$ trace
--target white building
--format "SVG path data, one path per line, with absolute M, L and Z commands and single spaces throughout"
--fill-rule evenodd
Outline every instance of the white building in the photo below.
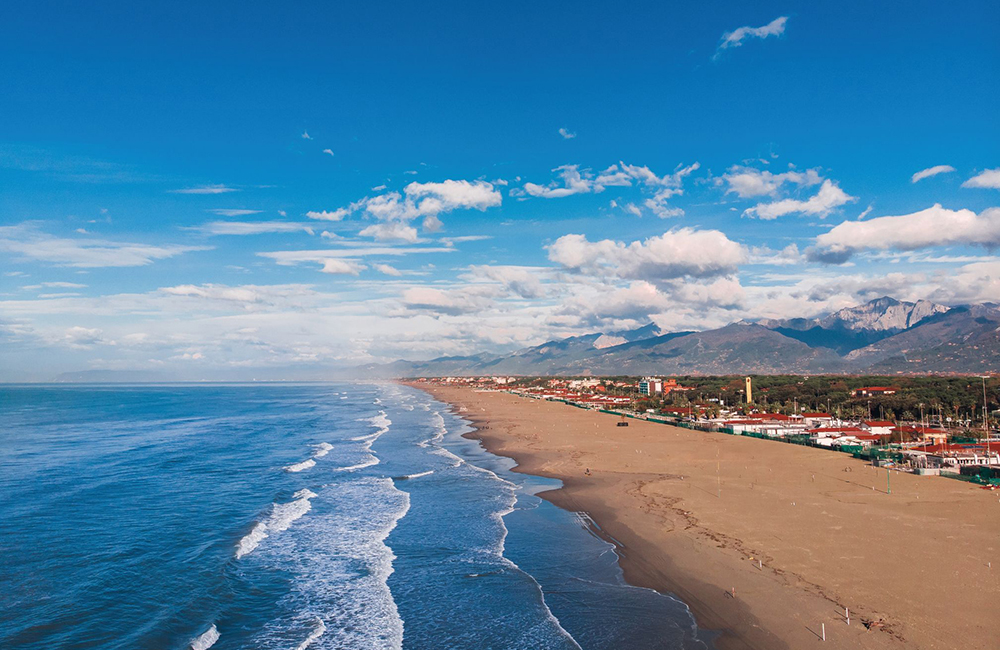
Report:
M 640 394 L 649 396 L 663 393 L 663 383 L 661 379 L 648 377 L 639 382 L 639 392 Z

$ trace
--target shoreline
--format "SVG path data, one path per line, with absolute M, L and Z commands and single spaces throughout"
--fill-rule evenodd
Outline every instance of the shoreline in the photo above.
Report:
M 642 542 L 631 541 L 628 545 L 604 526 L 614 520 L 613 513 L 606 508 L 593 508 L 594 502 L 578 496 L 579 482 L 570 477 L 549 473 L 544 470 L 542 461 L 529 452 L 514 452 L 504 447 L 501 436 L 485 433 L 489 418 L 459 410 L 461 404 L 446 400 L 432 392 L 433 396 L 452 406 L 458 416 L 468 421 L 473 430 L 463 434 L 464 438 L 479 441 L 487 452 L 513 460 L 515 464 L 510 471 L 527 475 L 560 480 L 562 487 L 542 491 L 535 494 L 564 511 L 585 513 L 590 519 L 594 534 L 614 546 L 624 578 L 629 585 L 650 589 L 678 600 L 688 608 L 698 626 L 699 634 L 706 633 L 713 648 L 717 650 L 758 650 L 758 646 L 748 645 L 737 636 L 736 631 L 727 627 L 723 613 L 704 605 L 694 596 L 695 592 L 672 578 L 669 572 L 665 572 L 643 560 Z M 788 646 L 773 637 L 773 645 L 759 646 L 759 650 L 787 650 Z
M 410 383 L 452 406 L 474 429 L 465 436 L 479 440 L 489 452 L 515 460 L 517 472 L 562 480 L 562 487 L 537 495 L 565 510 L 587 513 L 615 546 L 626 582 L 680 598 L 719 650 L 778 650 L 820 641 L 825 628 L 829 648 L 899 648 L 946 647 L 961 633 L 964 647 L 988 649 L 1000 630 L 1000 620 L 990 609 L 1000 596 L 1000 570 L 983 571 L 990 560 L 1000 562 L 1000 511 L 995 498 L 957 482 L 929 477 L 893 476 L 893 498 L 876 488 L 879 472 L 859 461 L 826 451 L 724 434 L 710 434 L 636 420 L 619 430 L 610 416 L 559 404 L 470 389 Z M 898 551 L 908 536 L 913 536 L 909 555 Z M 967 539 L 953 541 L 953 528 L 960 529 Z M 921 534 L 922 521 L 936 530 Z M 851 625 L 843 615 L 849 606 Z

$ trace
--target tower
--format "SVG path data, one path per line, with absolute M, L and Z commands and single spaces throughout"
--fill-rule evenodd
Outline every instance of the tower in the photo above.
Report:
M 752 392 L 752 381 L 750 376 L 745 378 L 745 391 L 747 405 L 753 403 Z

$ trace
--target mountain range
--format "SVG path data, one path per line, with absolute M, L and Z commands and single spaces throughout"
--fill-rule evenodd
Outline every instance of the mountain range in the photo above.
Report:
M 663 333 L 653 323 L 634 330 L 592 333 L 548 342 L 504 355 L 484 354 L 461 357 L 446 357 L 420 362 L 402 361 L 364 366 L 355 370 L 368 377 L 471 375 L 665 375 L 868 373 L 876 374 L 917 373 L 979 373 L 1000 371 L 1000 305 L 989 303 L 948 307 L 927 301 L 908 302 L 883 297 L 815 319 L 741 321 L 713 330 Z

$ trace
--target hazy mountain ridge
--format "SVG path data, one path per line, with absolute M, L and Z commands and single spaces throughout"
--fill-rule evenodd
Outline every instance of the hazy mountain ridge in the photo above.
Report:
M 411 369 L 408 375 L 479 374 L 595 375 L 792 373 L 797 374 L 865 372 L 980 372 L 1000 370 L 1000 309 L 993 303 L 950 308 L 928 301 L 907 302 L 885 297 L 814 319 L 763 320 L 757 323 L 739 322 L 709 331 L 660 334 L 654 323 L 635 330 L 587 334 L 549 342 L 504 355 L 468 357 L 465 366 L 455 358 L 416 363 L 401 362 L 394 370 Z
M 404 360 L 346 368 L 293 368 L 256 370 L 255 375 L 261 380 L 280 380 L 290 375 L 300 379 L 389 378 L 409 376 L 485 375 L 607 375 L 867 373 L 882 374 L 932 372 L 969 374 L 1000 371 L 1000 305 L 987 303 L 949 308 L 926 301 L 911 303 L 881 298 L 816 319 L 763 320 L 756 323 L 742 321 L 708 331 L 663 333 L 654 323 L 632 330 L 596 332 L 547 342 L 505 354 L 486 353 L 443 357 L 422 361 Z M 147 373 L 88 371 L 62 374 L 56 381 L 72 382 L 95 381 L 129 382 L 158 380 Z

